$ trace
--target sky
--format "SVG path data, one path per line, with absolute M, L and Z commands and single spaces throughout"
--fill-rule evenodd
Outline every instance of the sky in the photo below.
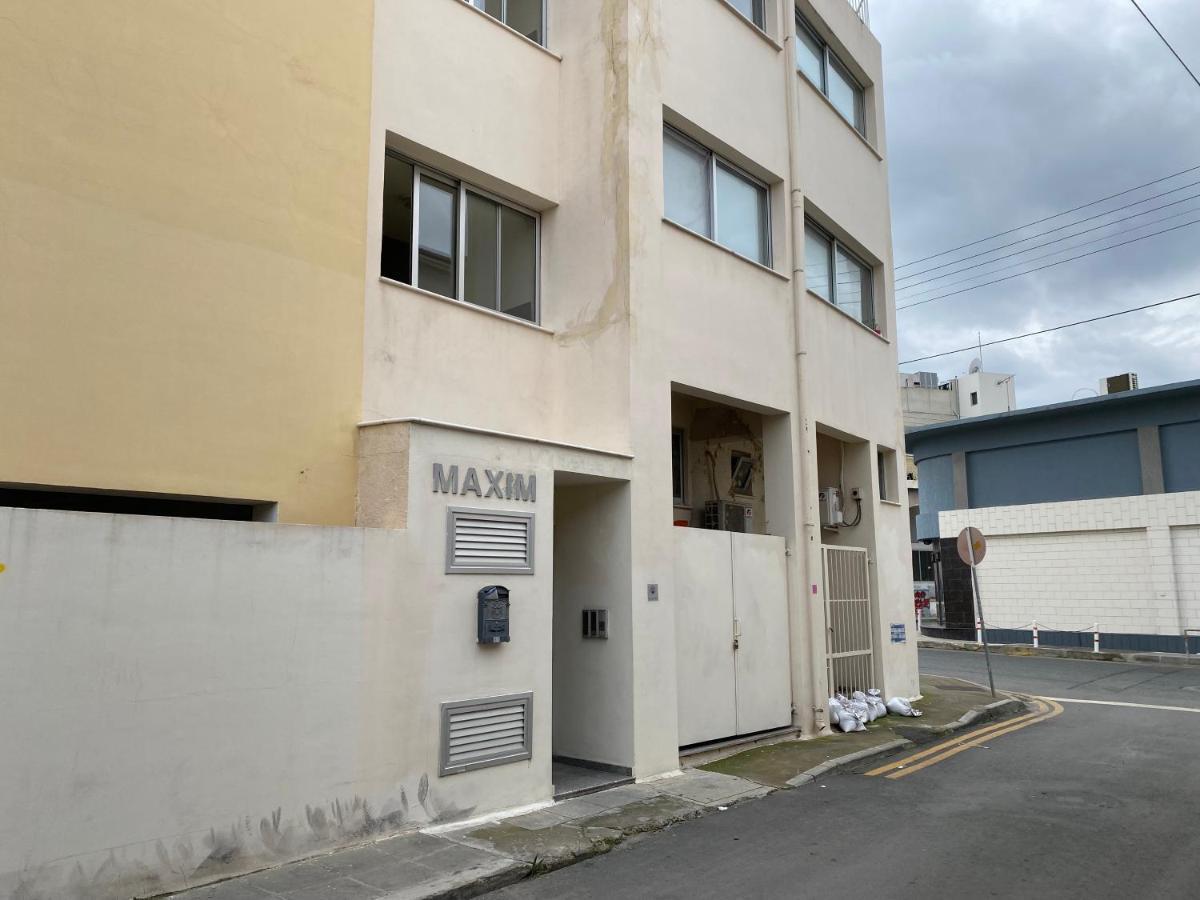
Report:
M 1184 223 L 1196 224 L 1063 265 L 898 311 L 900 361 L 990 340 L 1200 291 L 1200 170 L 986 243 L 908 267 L 902 264 L 1200 165 L 1200 86 L 1194 83 L 1128 0 L 871 0 L 870 23 L 883 48 L 886 127 L 898 307 Z M 1155 309 L 982 350 L 985 371 L 1015 373 L 1018 406 L 1026 407 L 1095 395 L 1100 378 L 1129 371 L 1138 373 L 1141 387 L 1200 378 L 1200 297 Z M 1200 0 L 1138 0 L 1193 71 L 1200 75 Z M 1170 195 L 923 275 L 915 273 L 1168 190 Z M 936 371 L 944 379 L 966 372 L 976 350 L 901 366 L 902 371 Z M 1035 245 L 1195 195 L 1196 199 L 1038 249 Z M 956 269 L 1022 250 L 1020 255 L 954 275 Z M 1036 256 L 1046 259 L 1004 268 Z

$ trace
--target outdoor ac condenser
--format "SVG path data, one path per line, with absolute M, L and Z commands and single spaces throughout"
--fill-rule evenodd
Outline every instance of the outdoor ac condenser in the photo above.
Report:
M 750 508 L 744 505 L 726 502 L 722 504 L 722 526 L 725 531 L 743 533 L 747 531 L 747 526 L 751 516 Z
M 833 528 L 841 526 L 844 522 L 841 503 L 841 492 L 839 488 L 831 486 L 819 491 L 820 522 L 822 527 Z

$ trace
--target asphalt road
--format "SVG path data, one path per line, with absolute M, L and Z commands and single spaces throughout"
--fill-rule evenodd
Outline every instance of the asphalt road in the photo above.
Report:
M 513 898 L 885 898 L 1042 897 L 1069 898 L 1200 898 L 1200 762 L 1200 669 L 1002 656 L 995 659 L 998 687 L 1046 696 L 1194 708 L 1197 712 L 1067 702 L 1059 717 L 1006 735 L 897 780 L 845 773 L 647 836 L 606 855 L 501 891 L 498 895 Z M 980 680 L 986 678 L 980 653 L 922 650 L 922 671 Z

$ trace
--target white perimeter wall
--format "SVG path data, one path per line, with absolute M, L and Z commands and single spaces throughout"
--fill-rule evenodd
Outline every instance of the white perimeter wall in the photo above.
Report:
M 1177 635 L 1185 628 L 1200 628 L 1200 491 L 1167 494 L 941 512 L 939 518 L 940 533 L 951 537 L 968 524 L 981 529 L 988 540 L 987 556 L 978 570 L 989 627 L 1021 628 L 1036 620 L 1043 629 L 1077 630 L 1098 624 L 1103 632 Z

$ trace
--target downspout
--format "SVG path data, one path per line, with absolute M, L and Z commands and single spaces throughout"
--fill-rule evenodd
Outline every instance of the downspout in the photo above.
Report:
M 808 642 L 808 673 L 801 673 L 793 662 L 793 695 L 797 704 L 803 703 L 808 695 L 815 735 L 831 734 L 826 706 L 827 677 L 826 664 L 827 647 L 820 533 L 817 515 L 817 494 L 816 435 L 811 419 L 807 389 L 809 381 L 808 374 L 807 332 L 804 326 L 805 291 L 804 250 L 805 219 L 801 153 L 799 143 L 799 84 L 795 63 L 796 17 L 793 3 L 788 0 L 780 4 L 785 17 L 784 64 L 786 87 L 789 166 L 789 207 L 791 219 L 791 284 L 793 296 L 796 387 L 799 446 L 799 491 L 802 526 L 799 532 L 805 581 L 800 594 Z M 802 733 L 809 718 L 806 709 L 801 717 Z M 803 650 L 793 642 L 794 656 Z

